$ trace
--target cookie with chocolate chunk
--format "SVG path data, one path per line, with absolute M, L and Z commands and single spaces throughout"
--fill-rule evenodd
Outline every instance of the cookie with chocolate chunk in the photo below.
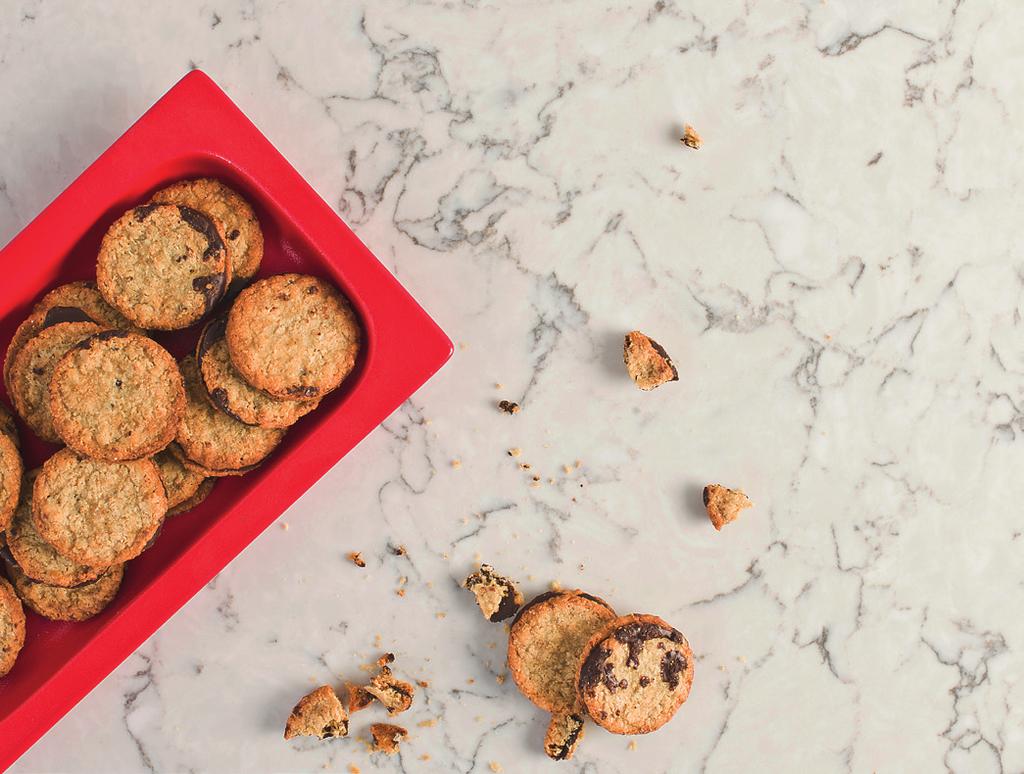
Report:
M 224 296 L 231 274 L 231 268 L 221 226 L 215 218 L 186 206 L 149 204 L 130 209 L 112 225 L 103 238 L 97 260 L 97 284 L 104 299 L 137 326 L 150 329 L 171 330 L 188 327 L 203 318 Z
M 156 464 L 150 459 L 111 463 L 81 457 L 67 449 L 62 449 L 45 462 L 33 488 L 32 513 L 35 527 L 41 538 L 70 560 L 91 567 L 107 567 L 133 559 L 140 554 L 161 525 L 167 510 L 167 499 Z
M 231 362 L 225 335 L 227 322 L 226 317 L 220 316 L 206 324 L 197 345 L 196 356 L 202 381 L 210 400 L 223 412 L 245 424 L 271 428 L 287 428 L 320 405 L 318 399 L 304 400 L 283 400 L 253 387 L 244 379 Z
M 39 615 L 54 621 L 84 621 L 102 612 L 114 599 L 121 585 L 123 577 L 123 565 L 117 565 L 108 569 L 96 580 L 70 588 L 66 588 L 33 581 L 16 564 L 8 563 L 7 569 L 15 589 L 22 602 Z
M 499 622 L 513 617 L 523 603 L 523 597 L 511 580 L 497 574 L 492 566 L 483 563 L 477 572 L 473 573 L 466 578 L 463 585 L 475 595 L 479 607 L 485 618 L 492 622 Z
M 656 730 L 670 720 L 689 695 L 694 673 L 693 654 L 685 637 L 662 619 L 652 615 L 633 614 L 610 621 L 590 638 L 583 651 L 576 677 L 579 699 L 592 719 L 608 731 L 620 734 L 643 734 Z
M 413 700 L 414 690 L 412 684 L 396 679 L 388 665 L 394 661 L 394 655 L 388 652 L 378 660 L 379 672 L 363 690 L 368 694 L 379 701 L 387 710 L 389 715 L 395 715 L 410 709 Z
M 630 376 L 641 390 L 651 390 L 667 382 L 678 380 L 678 372 L 667 352 L 655 341 L 639 331 L 632 331 L 625 336 L 624 349 L 624 363 Z
M 24 644 L 26 631 L 26 622 L 22 604 L 11 584 L 0 575 L 0 679 L 8 674 L 12 668 Z
M 302 698 L 294 707 L 286 722 L 284 738 L 288 740 L 301 735 L 315 737 L 322 740 L 331 738 L 348 736 L 348 714 L 335 692 L 330 686 L 325 685 L 316 689 Z
M 348 300 L 328 282 L 315 277 L 297 274 L 281 274 L 258 281 L 240 293 L 229 314 L 226 335 L 231 362 L 249 384 L 276 397 L 288 400 L 305 400 L 322 397 L 339 386 L 353 369 L 361 343 L 361 327 Z
M 723 526 L 737 519 L 741 511 L 746 508 L 752 507 L 753 503 L 749 499 L 742 491 L 732 489 L 716 484 L 708 484 L 703 491 L 703 500 L 708 516 L 716 530 L 720 531 Z
M 54 428 L 50 406 L 50 382 L 54 368 L 65 353 L 84 339 L 104 329 L 94 322 L 78 321 L 60 321 L 47 324 L 20 348 L 14 358 L 10 373 L 10 396 L 18 413 L 28 426 L 42 439 L 54 443 L 58 443 L 62 440 Z M 68 318 L 60 312 L 65 308 L 59 307 L 47 312 L 47 320 L 63 320 Z
M 250 280 L 258 271 L 262 260 L 264 248 L 264 238 L 259 222 L 251 206 L 241 195 L 220 181 L 208 178 L 180 181 L 162 189 L 152 196 L 150 203 L 184 205 L 213 217 L 222 224 L 226 248 L 231 265 L 234 285 Z
M 6 432 L 0 432 L 0 533 L 4 532 L 10 525 L 18 505 L 21 492 L 23 469 L 23 461 L 17 443 L 17 435 Z
M 382 752 L 388 755 L 398 754 L 400 742 L 408 736 L 408 730 L 400 726 L 384 723 L 376 723 L 369 726 L 372 740 L 371 749 L 375 752 Z
M 582 712 L 560 712 L 553 715 L 545 736 L 544 747 L 545 753 L 554 760 L 568 760 L 572 758 L 584 735 L 584 717 Z
M 152 455 L 166 447 L 175 436 L 185 405 L 184 385 L 176 361 L 164 348 L 148 337 L 126 331 L 108 330 L 86 338 L 70 349 L 54 368 L 49 390 L 50 410 L 54 429 L 69 447 L 81 454 L 107 461 L 131 460 Z
M 510 672 L 519 690 L 536 705 L 551 713 L 572 711 L 577 704 L 575 683 L 577 666 L 584 647 L 592 635 L 606 623 L 616 617 L 614 610 L 603 600 L 578 590 L 571 590 L 545 592 L 532 600 L 519 610 L 510 628 L 507 658 Z

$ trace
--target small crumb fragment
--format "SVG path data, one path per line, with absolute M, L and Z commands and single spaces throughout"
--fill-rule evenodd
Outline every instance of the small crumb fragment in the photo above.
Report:
M 565 474 L 570 474 L 573 472 L 573 468 L 571 465 L 565 464 L 562 469 Z
M 630 740 L 629 744 L 627 745 L 627 749 L 630 751 L 635 751 L 637 748 L 637 744 L 635 740 Z
M 649 391 L 667 382 L 678 381 L 678 371 L 666 351 L 655 341 L 641 332 L 635 330 L 625 335 L 624 346 L 624 362 L 628 373 L 640 390 Z
M 437 612 L 435 615 L 437 619 L 443 619 L 447 616 L 445 612 Z
M 400 588 L 396 590 L 396 595 L 400 597 L 404 597 L 406 595 L 406 591 L 404 588 Z
M 450 464 L 452 468 L 457 470 L 462 467 L 462 463 L 460 459 L 457 458 L 452 460 Z
M 435 727 L 438 722 L 437 718 L 433 718 L 426 720 L 418 722 L 418 727 L 427 728 Z
M 471 574 L 463 581 L 463 586 L 473 593 L 479 607 L 485 618 L 492 622 L 499 622 L 513 617 L 525 600 L 512 580 L 496 573 L 491 565 L 482 564 L 477 572 Z
M 373 741 L 371 749 L 375 752 L 383 752 L 388 755 L 395 755 L 398 751 L 400 742 L 408 736 L 408 730 L 400 726 L 383 723 L 375 723 L 370 726 L 370 730 Z
M 392 553 L 397 556 L 407 556 L 407 550 L 404 545 L 399 545 L 392 548 Z
M 518 403 L 513 402 L 506 400 L 501 400 L 497 405 L 500 410 L 506 413 L 514 415 L 520 412 L 521 408 Z
M 537 480 L 535 480 L 530 484 L 531 488 L 541 488 L 542 484 Z
M 522 453 L 522 449 L 518 447 L 514 447 L 508 450 L 508 455 L 515 458 L 519 457 Z
M 571 759 L 584 735 L 584 720 L 582 715 L 568 712 L 561 712 L 553 715 L 545 735 L 544 746 L 545 753 L 554 760 L 567 760 Z
M 428 688 L 430 684 L 429 681 L 425 680 L 418 680 L 416 684 L 423 688 Z
M 504 385 L 501 383 L 496 382 L 494 386 L 495 386 L 496 389 L 503 389 Z
M 347 768 L 349 774 L 361 774 L 361 769 L 357 765 L 350 763 Z
M 722 526 L 735 520 L 743 509 L 752 507 L 752 503 L 746 495 L 740 490 L 733 490 L 717 484 L 708 484 L 703 491 L 703 500 L 708 516 L 716 530 L 721 530 Z
M 475 684 L 475 678 L 468 678 L 467 677 L 466 682 L 467 685 L 471 685 Z
M 519 463 L 519 468 L 523 470 L 530 470 L 532 466 L 528 463 L 524 462 L 523 463 Z
M 692 149 L 697 150 L 702 146 L 702 138 L 691 125 L 685 123 L 683 136 L 680 138 L 680 142 L 685 146 Z
M 578 459 L 574 461 L 574 466 L 577 470 L 578 469 L 582 466 L 582 461 Z
M 503 768 L 501 764 L 495 761 L 490 761 L 489 766 L 490 770 L 496 774 L 500 774 L 503 772 Z
M 282 522 L 281 525 L 282 530 L 287 531 L 289 530 L 290 526 L 288 522 Z
M 468 349 L 469 345 L 465 342 L 459 342 L 458 345 L 459 349 L 464 351 L 464 350 Z
M 287 720 L 283 738 L 289 740 L 296 736 L 313 736 L 321 740 L 348 735 L 348 714 L 331 686 L 324 685 L 307 694 L 296 704 Z
M 499 674 L 497 675 L 496 676 L 496 682 L 499 686 L 504 684 L 506 679 L 506 675 L 504 674 Z
M 366 564 L 360 552 L 353 551 L 347 554 L 347 558 L 354 564 L 358 567 L 363 568 L 367 565 Z
M 550 590 L 555 591 L 561 591 L 563 587 L 559 581 L 554 580 L 549 583 Z

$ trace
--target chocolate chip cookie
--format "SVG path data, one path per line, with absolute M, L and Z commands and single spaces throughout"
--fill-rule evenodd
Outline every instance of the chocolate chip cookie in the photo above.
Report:
M 508 645 L 508 662 L 510 673 L 521 692 L 536 705 L 552 713 L 572 711 L 576 705 L 576 672 L 583 649 L 591 636 L 607 622 L 617 617 L 613 609 L 602 599 L 577 591 L 546 591 L 521 608 L 511 627 Z
M 589 715 L 605 729 L 617 734 L 639 734 L 653 732 L 669 721 L 688 696 L 694 673 L 693 654 L 684 636 L 660 618 L 652 615 L 633 614 L 610 621 L 590 638 L 584 649 L 576 677 L 580 699 Z
M 219 302 L 226 291 L 231 269 L 220 224 L 213 218 L 187 206 L 148 204 L 129 210 L 111 226 L 102 241 L 97 261 L 97 284 L 104 298 L 134 324 L 143 328 L 169 330 L 185 328 L 197 322 Z
M 330 284 L 318 278 L 299 274 L 283 274 L 257 281 L 239 295 L 229 314 L 226 335 L 231 361 L 245 380 L 255 387 L 282 399 L 299 400 L 321 397 L 338 387 L 354 367 L 362 336 L 360 325 L 348 300 Z
M 69 449 L 62 449 L 45 462 L 33 488 L 32 511 L 35 526 L 40 536 L 64 556 L 77 563 L 92 567 L 107 567 L 125 562 L 139 555 L 160 526 L 167 510 L 167 500 L 156 463 L 149 459 L 112 463 L 80 457 Z
M 37 582 L 29 578 L 16 565 L 8 563 L 7 569 L 19 598 L 37 614 L 54 621 L 84 621 L 102 612 L 116 596 L 123 578 L 123 565 L 117 565 L 108 569 L 96 580 L 71 588 L 65 588 Z
M 188 356 L 179 363 L 184 380 L 186 393 L 186 406 L 176 439 L 183 456 L 182 462 L 207 476 L 236 475 L 246 472 L 263 460 L 278 444 L 284 436 L 285 430 L 258 427 L 247 425 L 216 409 L 207 398 L 195 358 Z
M 81 341 L 64 355 L 54 369 L 49 391 L 50 408 L 54 429 L 69 447 L 84 455 L 107 461 L 131 460 L 151 455 L 167 446 L 174 437 L 186 403 L 183 383 L 175 359 L 156 342 L 142 335 L 123 331 L 112 330 L 99 333 Z
M 277 398 L 253 387 L 245 381 L 231 362 L 226 337 L 226 317 L 222 316 L 208 322 L 199 339 L 196 354 L 202 380 L 210 400 L 222 411 L 245 424 L 273 428 L 287 428 L 319 405 L 319 399 L 294 401 Z
M 0 576 L 0 679 L 8 674 L 12 668 L 24 644 L 26 630 L 25 625 L 26 621 L 22 604 L 13 587 L 4 578 Z
M 348 714 L 335 692 L 330 686 L 324 685 L 304 696 L 293 708 L 286 722 L 284 738 L 288 740 L 301 735 L 315 737 L 322 740 L 337 737 L 348 736 Z
M 0 533 L 4 532 L 10 525 L 19 501 L 23 471 L 23 461 L 16 442 L 17 436 L 4 432 L 0 432 Z

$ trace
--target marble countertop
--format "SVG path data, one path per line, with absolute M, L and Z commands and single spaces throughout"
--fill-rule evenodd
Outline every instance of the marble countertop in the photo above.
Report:
M 305 2 L 49 3 L 9 0 L 0 24 L 0 243 L 8 240 L 191 66 L 203 68 L 225 89 L 457 342 L 454 359 L 21 758 L 14 771 L 179 771 L 284 770 L 675 772 L 1016 771 L 1024 770 L 1024 476 L 1024 306 L 1020 219 L 1024 206 L 1024 66 L 1019 41 L 1024 5 L 954 0 L 898 5 L 868 0 L 645 2 Z M 504 679 L 504 631 L 485 622 L 458 583 L 480 558 L 519 578 L 528 594 L 558 582 L 604 596 L 622 611 L 657 612 L 686 633 L 698 658 L 692 695 L 669 726 L 633 741 L 591 728 L 574 762 L 548 763 L 540 750 L 546 720 Z M 313 685 L 351 678 L 382 649 L 395 651 L 402 673 L 430 682 L 406 717 L 413 734 L 399 759 L 370 756 L 357 741 L 282 741 L 283 722 L 293 702 Z M 636 327 L 659 339 L 679 365 L 680 382 L 642 394 L 621 368 L 621 335 Z M 701 511 L 700 488 L 711 480 L 746 489 L 757 506 L 717 534 Z M 678 145 L 684 120 L 705 137 L 699 152 Z M 513 446 L 542 478 L 537 488 L 505 451 Z M 523 404 L 516 417 L 495 410 L 501 397 Z M 361 550 L 365 570 L 344 558 Z

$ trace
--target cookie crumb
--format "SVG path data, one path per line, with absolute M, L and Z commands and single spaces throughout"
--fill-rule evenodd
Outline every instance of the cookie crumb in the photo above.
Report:
M 350 763 L 347 768 L 349 774 L 361 774 L 361 769 L 357 765 Z
M 717 484 L 708 484 L 703 491 L 703 500 L 708 516 L 716 530 L 720 530 L 725 525 L 735 520 L 743 509 L 752 507 L 752 503 L 746 495 L 740 490 L 733 490 Z
M 379 672 L 363 690 L 379 701 L 387 710 L 389 715 L 396 715 L 409 709 L 412 704 L 414 693 L 413 685 L 395 678 L 387 664 L 394 662 L 394 655 L 388 652 L 378 660 Z
M 429 761 L 432 757 L 427 753 L 423 753 L 419 758 L 420 760 L 425 761 Z
M 554 760 L 568 760 L 572 758 L 584 735 L 584 720 L 582 715 L 570 712 L 560 712 L 552 716 L 545 736 L 544 745 L 545 753 Z
M 701 148 L 703 140 L 692 126 L 688 124 L 684 124 L 684 131 L 683 135 L 680 139 L 680 142 L 685 146 L 692 149 L 697 150 Z
M 513 402 L 506 400 L 501 400 L 497 405 L 500 410 L 506 413 L 514 415 L 520 412 L 521 408 L 518 403 Z
M 420 727 L 425 728 L 430 728 L 435 727 L 438 723 L 437 718 L 432 718 L 427 720 L 421 721 L 417 724 L 419 728 Z
M 666 351 L 655 341 L 641 332 L 635 330 L 625 335 L 624 346 L 624 362 L 628 373 L 640 390 L 649 391 L 667 382 L 678 381 L 678 371 Z
M 346 683 L 345 687 L 348 710 L 349 713 L 352 714 L 366 708 L 374 701 L 374 697 L 363 688 L 352 683 Z
M 429 681 L 425 680 L 418 680 L 416 684 L 423 688 L 428 688 L 430 684 Z
M 503 772 L 503 768 L 501 764 L 495 761 L 490 761 L 489 766 L 490 770 L 496 774 L 500 774 Z
M 366 564 L 360 552 L 354 551 L 347 554 L 347 558 L 354 564 L 358 567 L 363 568 L 367 565 Z
M 503 389 L 504 385 L 502 383 L 498 382 L 496 382 L 494 386 L 495 386 L 496 389 Z
M 288 522 L 282 522 L 281 525 L 282 530 L 287 531 L 289 530 L 290 526 Z
M 370 731 L 373 739 L 372 748 L 373 752 L 383 752 L 388 755 L 397 754 L 400 742 L 408 736 L 408 730 L 400 726 L 383 723 L 375 723 L 370 726 Z
M 344 707 L 331 686 L 324 685 L 307 694 L 296 704 L 287 720 L 283 738 L 289 740 L 296 736 L 313 736 L 321 740 L 348 735 L 348 716 Z
M 400 597 L 405 597 L 406 593 L 406 591 L 404 588 L 400 588 L 396 590 L 396 595 Z
M 438 619 L 443 619 L 447 616 L 445 612 L 437 612 L 434 616 Z
M 407 550 L 404 545 L 399 545 L 391 548 L 392 553 L 397 556 L 407 556 Z
M 554 580 L 549 583 L 550 591 L 561 591 L 563 587 L 559 581 Z
M 499 686 L 504 684 L 506 679 L 506 675 L 504 674 L 497 674 L 495 680 L 496 678 L 496 682 Z
M 462 585 L 474 594 L 479 608 L 486 619 L 492 622 L 500 622 L 512 617 L 522 605 L 524 600 L 513 581 L 496 573 L 491 565 L 482 564 L 477 572 L 470 574 Z
M 565 464 L 562 468 L 564 473 L 568 475 L 572 473 L 574 469 L 571 465 Z
M 452 468 L 457 470 L 462 467 L 462 461 L 457 458 L 452 460 L 450 464 Z
M 629 744 L 627 745 L 627 749 L 630 751 L 635 751 L 637 748 L 637 744 L 635 740 L 630 740 Z
M 523 462 L 519 464 L 519 468 L 523 470 L 530 470 L 532 466 L 528 463 Z
M 517 447 L 513 447 L 507 451 L 508 455 L 515 458 L 521 456 L 522 452 L 521 448 Z

